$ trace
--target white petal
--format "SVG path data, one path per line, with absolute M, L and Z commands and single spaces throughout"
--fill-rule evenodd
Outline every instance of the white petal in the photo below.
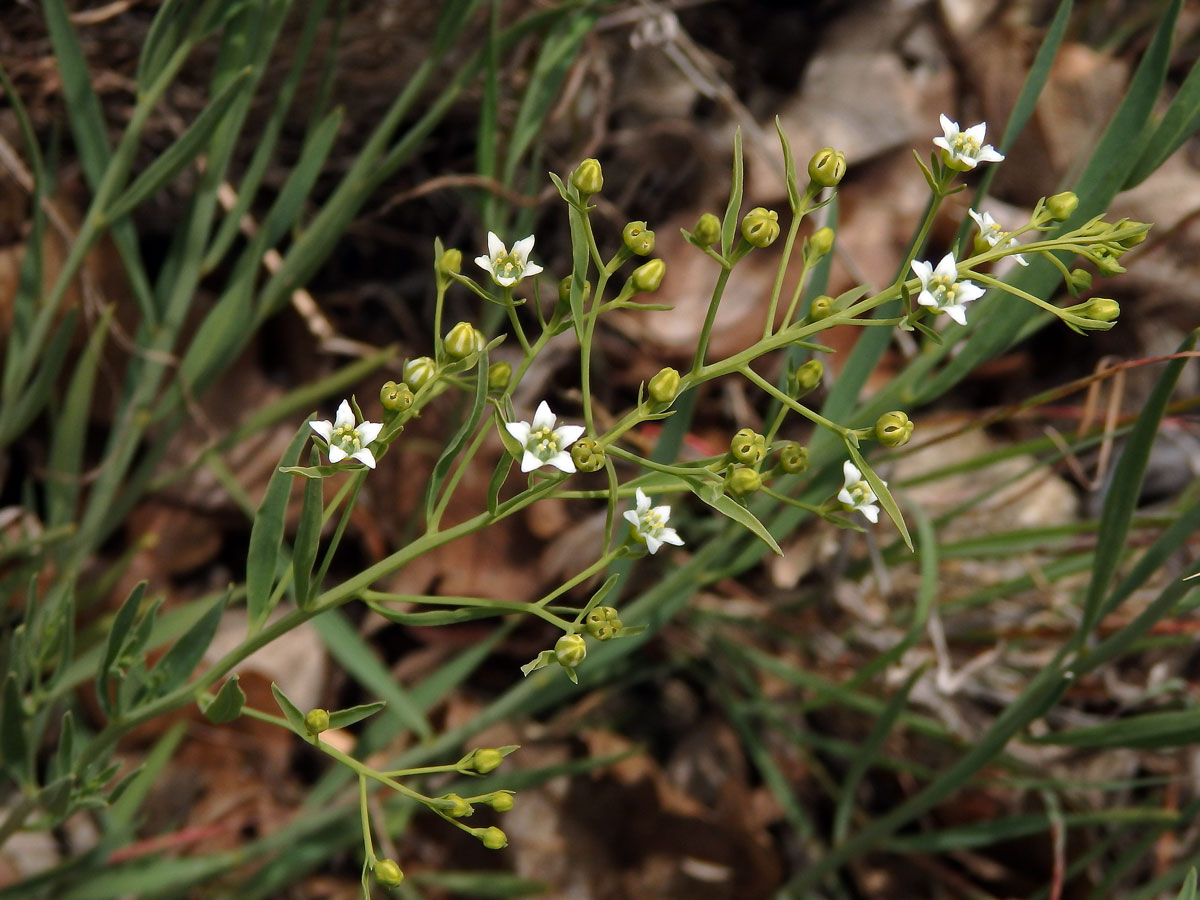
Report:
M 560 446 L 565 448 L 576 442 L 583 434 L 585 430 L 585 426 L 577 425 L 561 425 L 555 430 Z
M 878 522 L 879 516 L 879 507 L 872 505 L 868 505 L 861 507 L 859 511 L 873 524 Z
M 843 487 L 837 496 L 838 501 L 844 505 L 851 508 L 855 508 L 854 498 L 849 494 L 848 487 Z
M 499 276 L 493 274 L 493 279 L 499 286 L 508 287 L 514 284 L 519 280 L 515 277 L 507 275 Z
M 1005 156 L 997 151 L 990 145 L 986 145 L 981 148 L 977 158 L 981 162 L 996 162 L 1003 161 Z
M 975 221 L 981 232 L 987 230 L 986 221 L 990 214 L 984 212 L 982 215 L 973 209 L 968 209 L 969 216 Z
M 919 279 L 923 287 L 926 286 L 932 275 L 932 267 L 930 263 L 926 261 L 922 261 L 914 260 L 911 264 L 912 269 Z
M 847 487 L 862 480 L 861 472 L 851 460 L 846 460 L 843 465 L 843 469 L 845 485 Z
M 948 139 L 959 132 L 959 127 L 956 121 L 950 119 L 945 114 L 941 114 L 939 118 L 940 126 L 942 127 L 945 137 Z
M 493 272 L 492 260 L 487 256 L 480 256 L 475 258 L 476 265 L 478 265 L 490 274 Z
M 659 537 L 662 542 L 672 544 L 678 546 L 683 546 L 685 541 L 678 535 L 675 529 L 671 528 L 664 528 L 659 532 Z
M 979 161 L 976 157 L 968 154 L 957 154 L 957 160 L 969 169 L 974 169 Z
M 652 514 L 660 518 L 665 523 L 670 517 L 670 505 L 664 505 L 662 506 L 656 507 L 652 510 Z
M 960 305 L 979 299 L 986 293 L 986 289 L 977 285 L 970 281 L 959 281 L 956 286 L 956 296 Z
M 532 419 L 532 428 L 535 430 L 543 428 L 549 429 L 553 432 L 556 419 L 555 415 L 549 407 L 547 402 L 543 400 L 539 404 Z
M 317 420 L 309 423 L 314 432 L 320 436 L 328 443 L 331 439 L 334 426 L 329 420 Z
M 329 448 L 329 462 L 332 464 L 337 464 L 346 458 L 346 453 L 339 447 L 335 445 L 331 445 Z
M 383 427 L 382 423 L 362 422 L 357 427 L 357 431 L 363 444 L 369 444 L 375 441 Z
M 935 308 L 937 308 L 937 301 L 933 294 L 927 290 L 922 290 L 919 295 L 917 301 L 919 305 Z
M 531 429 L 531 425 L 526 422 L 510 422 L 505 424 L 505 428 L 511 436 L 523 446 L 527 443 Z
M 536 469 L 540 468 L 543 464 L 542 460 L 531 452 L 526 450 L 523 456 L 521 466 L 521 472 L 527 473 Z
M 955 304 L 943 307 L 943 311 L 953 320 L 960 325 L 966 325 L 967 320 L 965 307 L 961 304 Z
M 957 156 L 957 151 L 952 147 L 947 139 L 941 136 L 933 138 L 932 142 L 937 146 L 948 152 L 952 155 L 952 158 Z
M 625 510 L 622 516 L 636 529 L 639 525 L 639 519 L 637 513 L 632 510 Z
M 1030 264 L 1028 262 L 1022 254 L 1014 254 L 1012 257 L 1016 263 L 1022 266 L 1027 266 Z
M 498 236 L 493 232 L 488 232 L 488 250 L 491 260 L 495 260 L 499 257 L 507 254 L 507 250 L 504 244 Z
M 374 469 L 376 465 L 375 458 L 369 449 L 364 448 L 352 454 L 352 458 L 361 462 L 369 468 Z
M 953 252 L 946 254 L 939 262 L 934 271 L 933 275 L 947 277 L 953 279 L 957 278 L 956 262 Z
M 543 271 L 543 267 L 534 263 L 526 263 L 523 269 L 522 277 L 530 277 Z
M 343 400 L 337 410 L 334 423 L 336 427 L 353 427 L 355 422 L 353 413 L 348 400 Z
M 983 146 L 986 129 L 986 122 L 981 122 L 967 129 L 964 133 L 967 138 L 971 139 Z
M 513 245 L 512 254 L 523 266 L 527 263 L 529 254 L 532 250 L 535 240 L 535 236 L 531 235 L 519 240 Z
M 649 534 L 644 534 L 643 536 L 645 540 L 647 548 L 652 555 L 660 548 L 662 542 L 657 538 Z
M 640 487 L 636 489 L 636 504 L 637 512 L 640 514 L 647 512 L 650 507 L 650 499 Z
M 563 450 L 546 460 L 548 464 L 568 474 L 574 474 L 577 470 L 570 453 Z

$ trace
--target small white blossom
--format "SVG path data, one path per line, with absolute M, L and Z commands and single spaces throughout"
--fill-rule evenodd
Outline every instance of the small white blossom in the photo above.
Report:
M 532 235 L 517 241 L 510 252 L 495 233 L 488 232 L 488 254 L 477 257 L 475 261 L 479 266 L 489 273 L 495 282 L 505 288 L 521 281 L 524 277 L 535 275 L 543 271 L 542 267 L 529 261 L 529 255 L 532 250 L 535 239 Z
M 911 265 L 921 284 L 922 289 L 918 297 L 919 304 L 947 314 L 960 325 L 966 325 L 965 304 L 981 297 L 986 291 L 968 280 L 958 281 L 954 253 L 947 253 L 935 268 L 927 261 L 913 261 Z
M 354 459 L 373 469 L 377 462 L 368 447 L 378 436 L 383 427 L 382 423 L 363 422 L 355 426 L 355 418 L 348 401 L 343 400 L 332 423 L 327 420 L 309 422 L 314 432 L 324 439 L 328 445 L 328 455 L 330 464 L 336 464 L 348 458 Z
M 535 412 L 532 423 L 520 422 L 506 423 L 505 428 L 524 448 L 520 471 L 528 472 L 547 464 L 567 473 L 576 473 L 576 467 L 567 448 L 581 437 L 585 430 L 584 426 L 564 425 L 555 428 L 556 418 L 546 402 L 542 401 Z
M 851 511 L 859 511 L 872 523 L 877 523 L 879 516 L 879 507 L 876 503 L 877 497 L 868 483 L 864 480 L 860 471 L 851 461 L 847 460 L 843 464 L 844 478 L 844 485 L 836 498 Z
M 983 143 L 987 123 L 981 122 L 964 131 L 960 130 L 958 123 L 941 114 L 940 121 L 945 136 L 932 139 L 934 144 L 947 152 L 945 158 L 948 165 L 961 170 L 972 169 L 980 162 L 1001 162 L 1005 157 L 989 145 Z
M 632 526 L 633 534 L 636 539 L 645 543 L 649 552 L 653 554 L 665 543 L 681 546 L 685 543 L 673 528 L 667 527 L 671 507 L 666 505 L 650 508 L 651 500 L 639 487 L 636 492 L 636 509 L 624 511 L 624 517 Z
M 968 213 L 976 223 L 980 232 L 980 238 L 990 246 L 1004 248 L 1018 245 L 1017 240 L 1006 233 L 988 212 L 979 213 L 973 209 L 969 209 Z M 1020 254 L 1014 254 L 1010 257 L 1021 266 L 1028 266 L 1028 261 Z

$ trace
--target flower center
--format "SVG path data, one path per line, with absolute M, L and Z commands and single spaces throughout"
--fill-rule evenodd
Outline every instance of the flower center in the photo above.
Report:
M 957 287 L 954 276 L 942 275 L 934 275 L 930 282 L 930 291 L 934 296 L 940 306 L 954 303 L 957 291 Z
M 954 149 L 959 155 L 973 157 L 978 156 L 981 148 L 980 144 L 977 140 L 965 133 L 961 132 L 955 135 L 951 142 Z
M 650 509 L 640 515 L 641 530 L 645 533 L 654 533 L 664 528 L 667 520 L 658 512 L 654 509 Z
M 514 278 L 519 277 L 524 268 L 520 261 L 516 259 L 512 253 L 508 253 L 496 257 L 493 261 L 493 271 L 497 278 Z
M 331 437 L 330 444 L 338 447 L 350 455 L 362 449 L 362 439 L 356 427 L 347 425 L 335 427 Z
M 544 426 L 531 431 L 526 448 L 543 461 L 547 461 L 559 453 L 559 441 L 558 436 L 554 430 Z
M 848 486 L 847 490 L 853 501 L 853 506 L 859 506 L 864 505 L 872 499 L 872 493 L 869 485 L 864 481 L 860 480 L 852 485 Z

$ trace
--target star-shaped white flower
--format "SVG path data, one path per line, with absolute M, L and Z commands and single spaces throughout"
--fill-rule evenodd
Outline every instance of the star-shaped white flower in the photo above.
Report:
M 328 445 L 328 456 L 331 464 L 336 464 L 348 458 L 356 460 L 373 469 L 376 463 L 374 456 L 368 447 L 378 436 L 383 426 L 382 423 L 363 422 L 355 426 L 355 418 L 348 401 L 343 400 L 332 423 L 327 420 L 309 422 L 314 432 L 324 439 Z
M 922 289 L 918 297 L 918 304 L 932 308 L 936 312 L 943 312 L 960 325 L 966 325 L 965 304 L 981 297 L 986 291 L 968 280 L 958 281 L 954 253 L 947 253 L 935 268 L 927 261 L 913 261 L 911 265 L 921 284 Z
M 969 214 L 977 224 L 980 232 L 980 238 L 992 247 L 999 247 L 1004 248 L 1018 245 L 1017 240 L 1006 233 L 988 212 L 979 213 L 973 209 L 968 209 Z M 1021 266 L 1028 266 L 1028 261 L 1020 254 L 1014 254 L 1010 257 Z
M 510 252 L 495 233 L 488 232 L 488 254 L 477 257 L 475 261 L 479 266 L 489 273 L 495 282 L 504 287 L 509 287 L 527 277 L 543 272 L 543 267 L 529 261 L 529 255 L 532 250 L 535 239 L 532 235 L 517 241 Z
M 981 122 L 964 131 L 960 130 L 958 123 L 941 114 L 940 121 L 945 136 L 933 138 L 933 143 L 945 151 L 944 157 L 948 165 L 959 170 L 973 169 L 979 162 L 1001 162 L 1005 157 L 989 145 L 983 143 L 986 130 L 986 122 Z
M 879 516 L 879 507 L 876 503 L 877 497 L 868 483 L 864 480 L 860 471 L 851 461 L 847 460 L 843 464 L 844 478 L 844 483 L 843 487 L 837 496 L 838 500 L 851 511 L 859 511 L 872 523 L 877 523 Z
M 577 425 L 562 425 L 555 429 L 556 417 L 546 402 L 542 401 L 535 412 L 532 423 L 522 422 L 506 423 L 505 428 L 524 448 L 521 464 L 521 472 L 529 472 L 544 465 L 551 465 L 571 475 L 577 471 L 568 448 L 583 435 L 586 427 Z
M 636 492 L 636 509 L 624 511 L 623 517 L 630 522 L 635 539 L 644 542 L 649 552 L 653 555 L 665 543 L 681 546 L 685 543 L 673 528 L 667 527 L 671 507 L 666 505 L 655 507 L 650 506 L 651 500 L 639 487 Z

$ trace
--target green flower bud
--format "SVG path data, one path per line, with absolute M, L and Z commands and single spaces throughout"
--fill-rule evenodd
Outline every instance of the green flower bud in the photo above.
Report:
M 1048 197 L 1045 202 L 1045 207 L 1054 221 L 1062 222 L 1069 218 L 1078 206 L 1078 197 L 1073 191 L 1066 191 Z
M 487 774 L 499 767 L 503 761 L 505 755 L 495 748 L 477 748 L 472 755 L 468 765 L 480 774 Z
M 1099 272 L 1103 275 L 1110 277 L 1123 273 L 1127 270 L 1118 261 L 1118 255 L 1112 248 L 1103 245 L 1092 248 L 1091 255 Z
M 734 435 L 730 445 L 730 452 L 734 459 L 743 464 L 754 465 L 762 461 L 766 454 L 765 437 L 750 428 L 742 428 Z
M 384 409 L 393 412 L 403 412 L 411 407 L 415 399 L 414 395 L 408 385 L 403 383 L 397 384 L 393 381 L 387 381 L 382 387 L 380 393 L 380 400 Z
M 679 391 L 680 375 L 677 370 L 671 367 L 663 367 L 650 381 L 648 385 L 648 392 L 651 399 L 656 403 L 669 404 L 675 399 Z
M 566 634 L 557 640 L 554 648 L 555 658 L 560 665 L 567 668 L 574 668 L 580 665 L 586 655 L 586 646 L 584 637 L 579 634 Z
M 732 470 L 726 477 L 726 487 L 730 493 L 739 496 L 747 496 L 754 493 L 760 489 L 762 485 L 761 475 L 753 469 L 744 467 L 739 467 Z
M 560 302 L 565 303 L 569 301 L 572 283 L 572 276 L 568 275 L 559 282 L 558 289 L 558 297 Z M 585 302 L 590 296 L 592 288 L 590 281 L 585 281 L 583 291 L 583 298 Z
M 463 255 L 460 249 L 452 248 L 444 251 L 438 263 L 439 268 L 442 272 L 450 274 L 458 274 L 461 270 Z
M 482 350 L 486 343 L 482 334 L 468 322 L 458 322 L 446 336 L 444 342 L 445 349 L 451 358 L 457 360 L 463 360 Z
M 437 367 L 435 361 L 429 357 L 418 357 L 406 362 L 403 371 L 404 381 L 414 390 L 419 390 L 433 379 L 437 373 Z
M 604 447 L 597 439 L 590 437 L 582 437 L 571 446 L 571 457 L 578 471 L 586 473 L 595 472 L 604 467 L 605 461 L 605 452 Z
M 721 222 L 715 214 L 705 213 L 698 220 L 692 232 L 693 241 L 700 246 L 707 247 L 719 241 L 721 234 Z
M 511 380 L 512 374 L 512 368 L 511 364 L 505 361 L 498 361 L 489 365 L 488 374 L 488 390 L 492 393 L 502 393 L 508 386 Z
M 798 399 L 811 391 L 820 384 L 823 377 L 824 367 L 822 362 L 817 359 L 810 359 L 798 368 L 792 376 L 792 393 L 794 398 Z
M 498 812 L 506 812 L 511 810 L 514 806 L 513 796 L 511 791 L 498 791 L 493 793 L 488 801 L 492 808 Z
M 624 244 L 630 251 L 639 256 L 646 256 L 654 250 L 655 242 L 654 231 L 648 230 L 644 221 L 637 221 L 626 224 L 622 233 L 622 237 Z
M 578 190 L 585 197 L 598 193 L 602 190 L 604 181 L 601 165 L 595 158 L 589 158 L 582 161 L 574 171 L 571 177 L 571 182 Z
M 904 411 L 892 411 L 881 415 L 878 419 L 875 428 L 875 436 L 884 445 L 890 447 L 899 447 L 907 443 L 911 437 L 914 425 Z
M 779 467 L 785 474 L 800 474 L 808 469 L 809 461 L 809 453 L 807 448 L 794 442 L 789 442 L 782 447 L 779 452 Z
M 814 154 L 808 165 L 808 172 L 810 180 L 817 185 L 823 187 L 833 187 L 839 184 L 846 172 L 846 162 L 844 153 L 835 150 L 831 147 L 826 147 Z
M 811 321 L 818 321 L 826 318 L 833 314 L 835 299 L 827 295 L 821 295 L 813 299 L 810 308 L 809 317 Z
M 1089 271 L 1082 268 L 1075 268 L 1070 271 L 1070 282 L 1076 291 L 1085 291 L 1091 288 L 1093 279 Z
M 330 717 L 328 711 L 324 709 L 316 708 L 311 710 L 305 715 L 304 720 L 305 729 L 309 735 L 315 737 L 328 729 L 330 725 Z
M 492 850 L 496 850 L 504 848 L 508 842 L 505 833 L 497 827 L 493 826 L 476 833 L 485 848 Z
M 778 212 L 760 207 L 751 210 L 742 220 L 741 229 L 743 237 L 754 247 L 763 248 L 770 246 L 779 236 L 780 228 L 778 221 Z
M 386 887 L 394 887 L 400 885 L 404 879 L 404 875 L 398 863 L 391 859 L 379 859 L 375 861 L 373 869 L 375 878 L 378 883 Z
M 809 240 L 809 245 L 811 258 L 818 259 L 828 255 L 833 246 L 835 234 L 832 228 L 827 226 L 816 230 Z
M 452 817 L 458 818 L 473 815 L 473 806 L 457 793 L 449 793 L 438 799 L 444 802 L 439 805 L 443 812 Z
M 617 635 L 623 627 L 615 608 L 608 606 L 601 606 L 593 609 L 585 618 L 585 627 L 590 635 L 600 641 L 606 641 Z
M 1110 323 L 1116 321 L 1120 313 L 1120 307 L 1118 302 L 1109 298 L 1102 298 L 1096 297 L 1071 307 L 1066 308 L 1064 312 L 1075 314 L 1084 318 L 1106 323 Z
M 665 274 L 665 263 L 660 259 L 652 259 L 635 269 L 630 277 L 635 292 L 652 292 L 658 289 Z
M 1153 226 L 1149 224 L 1133 221 L 1124 217 L 1113 225 L 1114 230 L 1124 230 L 1133 227 L 1139 230 L 1117 241 L 1121 247 L 1127 250 L 1144 242 L 1147 238 L 1149 229 Z

